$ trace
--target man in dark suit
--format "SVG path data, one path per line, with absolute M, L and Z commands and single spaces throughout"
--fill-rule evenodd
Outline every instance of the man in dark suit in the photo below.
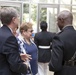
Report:
M 12 32 L 13 32 L 13 30 L 17 27 L 19 22 L 17 10 L 13 8 L 9 7 L 7 8 L 5 8 L 1 9 L 0 14 L 0 19 L 3 25 L 0 29 L 0 75 L 21 75 L 21 73 L 25 73 L 24 74 L 27 72 L 27 68 L 28 68 L 26 64 L 22 62 L 21 58 L 20 57 L 18 44 L 16 39 Z
M 40 24 L 41 32 L 36 33 L 35 38 L 34 36 L 34 40 L 38 48 L 38 75 L 47 75 L 48 63 L 50 61 L 51 53 L 51 45 L 54 34 L 50 32 L 47 31 L 47 27 L 48 27 L 47 23 L 44 21 L 43 20 Z
M 75 60 L 76 62 L 75 57 L 76 59 L 76 52 L 75 54 L 76 50 L 76 32 L 73 27 L 72 25 L 73 17 L 72 13 L 66 10 L 65 10 L 61 12 L 60 12 L 57 18 L 57 24 L 59 27 L 61 31 L 61 32 L 54 37 L 52 45 L 51 59 L 49 65 L 49 69 L 50 71 L 54 71 L 55 72 L 54 75 L 76 75 L 76 65 Z

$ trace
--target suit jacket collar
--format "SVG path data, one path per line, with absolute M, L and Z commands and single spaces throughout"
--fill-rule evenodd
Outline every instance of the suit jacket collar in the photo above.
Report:
M 73 26 L 67 26 L 61 30 L 61 32 L 68 29 L 73 29 L 74 30 Z
M 7 31 L 13 34 L 11 30 L 7 25 L 3 25 L 2 28 Z
M 3 25 L 2 27 L 7 29 L 11 31 L 11 30 L 7 25 Z
M 74 30 L 73 26 L 67 26 L 63 28 L 58 34 L 58 35 L 62 33 L 64 31 L 70 29 Z

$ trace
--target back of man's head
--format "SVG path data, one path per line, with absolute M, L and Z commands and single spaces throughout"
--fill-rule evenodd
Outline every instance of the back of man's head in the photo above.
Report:
M 43 30 L 41 31 L 46 31 L 47 29 L 47 23 L 45 21 L 41 21 L 40 26 L 40 28 Z
M 18 13 L 16 9 L 12 7 L 5 7 L 1 9 L 0 12 L 0 19 L 3 25 L 7 25 L 11 23 L 13 17 L 18 17 Z
M 66 23 L 71 24 L 72 24 L 73 16 L 71 12 L 67 10 L 65 10 L 61 12 L 60 11 L 59 18 L 63 19 Z
M 73 17 L 72 13 L 71 12 L 67 10 L 64 10 L 60 12 L 57 18 L 57 24 L 61 31 L 63 28 L 64 27 L 70 25 L 72 25 Z

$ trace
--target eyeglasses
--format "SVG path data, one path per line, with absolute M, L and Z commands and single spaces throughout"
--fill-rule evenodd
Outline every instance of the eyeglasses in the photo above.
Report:
M 34 30 L 29 30 L 27 31 L 32 33 L 33 31 Z

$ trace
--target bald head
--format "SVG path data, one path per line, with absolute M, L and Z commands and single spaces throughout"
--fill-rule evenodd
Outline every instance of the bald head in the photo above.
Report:
M 58 22 L 61 22 L 59 23 L 58 24 L 58 25 L 61 30 L 64 26 L 68 25 L 72 25 L 73 16 L 71 12 L 66 10 L 65 10 L 61 12 L 60 12 L 58 16 Z
M 65 10 L 61 12 L 60 13 L 58 16 L 59 18 L 63 18 L 65 21 L 69 20 L 67 21 L 72 20 L 69 22 L 72 22 L 73 17 L 71 12 L 66 10 Z

